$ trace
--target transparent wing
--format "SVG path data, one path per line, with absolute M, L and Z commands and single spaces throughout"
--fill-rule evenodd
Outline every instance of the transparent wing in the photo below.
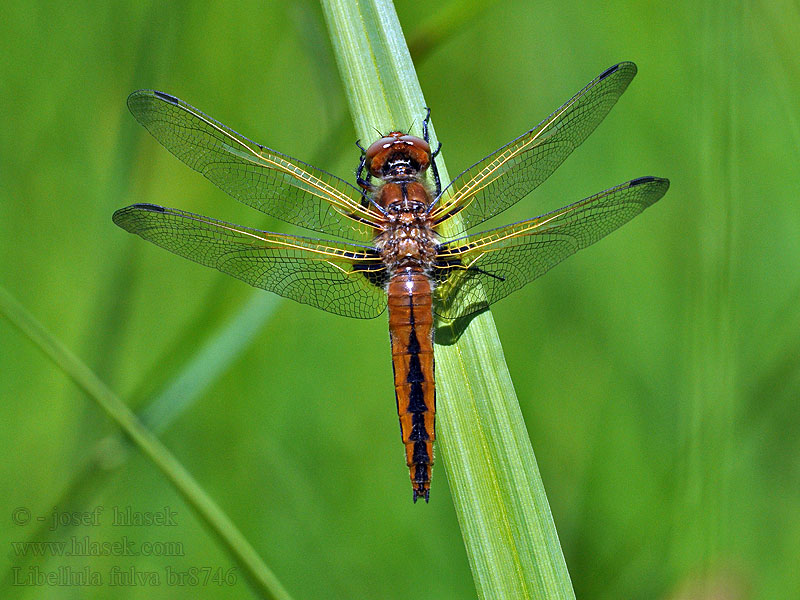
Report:
M 190 167 L 199 172 L 236 199 L 273 217 L 315 231 L 339 237 L 367 241 L 374 237 L 375 213 L 370 212 L 368 203 L 356 187 L 324 171 L 255 143 L 179 99 L 159 91 L 139 90 L 128 96 L 128 107 L 136 119 L 166 148 Z
M 662 197 L 669 188 L 669 180 L 643 176 L 537 218 L 447 242 L 440 247 L 434 277 L 437 282 L 434 311 L 445 319 L 456 319 L 480 310 L 513 292 L 540 276 L 569 256 L 595 242 L 633 218 Z
M 231 275 L 252 285 L 335 314 L 358 318 L 372 318 L 381 314 L 387 305 L 384 289 L 385 268 L 373 248 L 358 245 L 285 235 L 246 228 L 175 209 L 148 204 L 137 204 L 116 211 L 112 219 L 118 226 L 174 253 Z
M 456 214 L 460 216 L 461 226 L 456 234 L 461 233 L 510 207 L 547 179 L 575 148 L 580 145 L 606 116 L 636 74 L 636 65 L 631 62 L 623 62 L 607 69 L 539 125 L 486 157 L 456 177 L 433 206 L 431 213 L 436 224 L 442 223 Z

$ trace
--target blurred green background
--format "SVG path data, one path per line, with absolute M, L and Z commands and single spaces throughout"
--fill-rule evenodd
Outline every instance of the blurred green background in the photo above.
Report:
M 800 155 L 800 9 L 796 2 L 522 2 L 421 4 L 407 0 L 396 4 L 452 175 L 537 123 L 605 68 L 623 59 L 638 63 L 638 77 L 600 128 L 536 193 L 502 215 L 504 223 L 533 216 L 634 177 L 654 174 L 672 179 L 669 194 L 645 214 L 495 307 L 494 313 L 578 598 L 767 599 L 796 597 L 800 584 L 800 236 L 797 166 Z M 351 180 L 358 154 L 320 9 L 314 2 L 170 3 L 10 3 L 0 19 L 0 283 L 137 411 L 145 411 L 152 428 L 235 522 L 295 598 L 471 598 L 476 596 L 441 463 L 436 466 L 430 505 L 413 505 L 398 434 L 385 318 L 364 322 L 337 317 L 277 298 L 162 251 L 112 225 L 111 212 L 134 202 L 154 202 L 256 227 L 282 230 L 283 226 L 232 200 L 163 150 L 128 113 L 124 99 L 134 88 L 157 88 L 181 97 L 251 138 Z M 240 576 L 235 585 L 167 585 L 166 569 L 230 569 L 232 561 L 150 461 L 120 443 L 107 416 L 6 319 L 0 319 L 1 479 L 2 596 L 26 598 L 242 598 L 252 593 Z M 19 541 L 117 541 L 124 535 L 136 544 L 178 542 L 183 556 L 24 556 Z M 110 586 L 13 585 L 33 574 L 89 567 L 103 576 L 159 573 L 161 584 Z M 110 527 L 113 509 L 175 512 L 176 526 Z M 50 514 L 103 508 L 100 525 L 51 527 Z M 30 510 L 32 522 L 17 525 L 18 507 Z M 228 336 L 206 357 L 201 352 L 222 333 Z

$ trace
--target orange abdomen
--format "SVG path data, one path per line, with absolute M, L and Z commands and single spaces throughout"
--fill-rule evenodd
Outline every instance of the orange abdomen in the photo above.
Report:
M 433 456 L 435 409 L 432 296 L 430 280 L 419 270 L 409 267 L 399 269 L 392 277 L 388 287 L 389 322 L 397 406 L 403 442 L 406 448 L 406 456 L 413 488 L 414 502 L 421 496 L 428 500 Z

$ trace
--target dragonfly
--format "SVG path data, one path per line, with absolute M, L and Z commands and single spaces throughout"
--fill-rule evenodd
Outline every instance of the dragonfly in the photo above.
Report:
M 471 317 L 540 276 L 572 254 L 596 242 L 659 200 L 669 189 L 668 179 L 650 176 L 636 178 L 538 217 L 477 233 L 467 231 L 511 207 L 547 179 L 602 121 L 638 72 L 630 61 L 609 67 L 543 121 L 471 166 L 442 188 L 436 161 L 441 145 L 432 150 L 429 132 L 430 108 L 422 122 L 422 137 L 392 130 L 366 148 L 361 145 L 355 185 L 311 165 L 254 142 L 172 95 L 150 89 L 133 92 L 126 101 L 134 117 L 171 153 L 239 201 L 274 218 L 335 239 L 321 239 L 253 229 L 185 211 L 152 204 L 135 204 L 116 211 L 112 219 L 118 226 L 176 254 L 221 271 L 255 286 L 331 313 L 361 319 L 376 318 L 388 309 L 396 404 L 414 500 L 429 499 L 435 433 L 434 318 L 448 322 Z

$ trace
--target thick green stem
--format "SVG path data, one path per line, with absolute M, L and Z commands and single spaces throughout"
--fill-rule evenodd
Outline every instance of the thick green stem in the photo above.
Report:
M 479 595 L 486 599 L 575 598 L 533 451 L 490 312 L 484 312 L 471 321 L 463 332 L 453 332 L 442 325 L 437 332 L 436 356 L 438 413 L 437 449 L 447 472 L 462 533 Z M 418 127 L 424 117 L 426 104 L 392 3 L 388 0 L 322 0 L 322 5 L 358 135 L 365 141 L 374 136 L 374 128 L 383 131 L 402 129 L 413 123 Z M 450 181 L 441 155 L 437 160 L 443 185 Z M 436 136 L 431 126 L 432 147 L 436 147 Z

